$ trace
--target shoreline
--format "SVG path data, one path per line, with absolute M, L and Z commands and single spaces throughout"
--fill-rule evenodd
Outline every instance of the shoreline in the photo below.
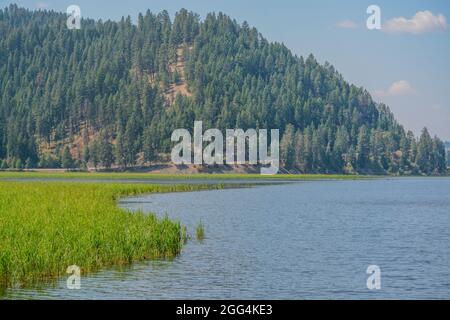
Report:
M 151 181 L 152 180 L 183 181 L 210 180 L 265 180 L 269 181 L 286 180 L 290 181 L 319 180 L 361 180 L 391 177 L 396 177 L 394 176 L 356 175 L 330 174 L 285 174 L 273 175 L 247 174 L 236 174 L 220 173 L 208 174 L 204 173 L 186 174 L 172 174 L 150 173 L 114 172 L 70 172 L 54 171 L 50 172 L 32 171 L 0 171 L 0 180 L 26 178 L 30 179 L 43 178 L 64 179 L 68 180 L 77 178 L 89 180 L 93 179 L 116 180 L 122 179 Z
M 175 185 L 103 184 L 79 184 L 67 182 L 31 182 L 25 183 L 0 181 L 0 213 L 2 217 L 0 228 L 0 239 L 4 239 L 0 252 L 0 291 L 10 288 L 30 287 L 59 280 L 64 276 L 67 268 L 72 265 L 79 266 L 83 274 L 91 274 L 109 266 L 127 265 L 140 261 L 175 257 L 181 252 L 184 242 L 181 222 L 168 218 L 161 218 L 151 213 L 134 212 L 118 206 L 120 199 L 133 196 L 158 193 L 221 189 L 221 185 Z M 7 235 L 16 234 L 14 239 Z

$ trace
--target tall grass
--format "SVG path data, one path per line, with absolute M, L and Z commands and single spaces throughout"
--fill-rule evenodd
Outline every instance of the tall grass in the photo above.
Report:
M 197 240 L 201 240 L 200 241 L 204 240 L 205 236 L 205 232 L 203 223 L 200 221 L 196 228 L 196 234 Z
M 179 253 L 185 240 L 186 231 L 178 223 L 165 218 L 161 219 L 140 212 L 134 213 L 118 208 L 116 201 L 119 197 L 144 193 L 183 191 L 211 188 L 211 186 L 161 186 L 149 185 L 56 183 L 32 182 L 0 182 L 0 285 L 4 287 L 25 285 L 43 280 L 53 279 L 64 274 L 68 266 L 78 265 L 84 274 L 112 264 L 125 264 L 144 259 L 173 257 Z

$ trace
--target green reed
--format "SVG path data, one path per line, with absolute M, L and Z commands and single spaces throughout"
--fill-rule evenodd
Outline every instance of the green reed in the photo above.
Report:
M 186 238 L 186 230 L 177 222 L 171 221 L 167 217 L 159 219 L 154 215 L 141 212 L 131 212 L 117 207 L 117 200 L 121 197 L 154 192 L 174 192 L 216 188 L 216 186 L 192 185 L 167 186 L 145 185 L 74 183 L 52 182 L 0 182 L 0 286 L 6 287 L 24 285 L 56 278 L 65 274 L 67 267 L 73 265 L 79 266 L 83 274 L 95 271 L 105 266 L 127 264 L 140 260 L 158 258 L 171 258 L 179 253 Z

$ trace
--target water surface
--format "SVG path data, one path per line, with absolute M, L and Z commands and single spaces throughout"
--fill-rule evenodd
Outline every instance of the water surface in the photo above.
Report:
M 137 264 L 125 269 L 111 268 L 83 278 L 80 290 L 67 290 L 64 278 L 54 286 L 45 286 L 39 289 L 9 290 L 5 298 L 122 299 L 393 299 L 427 299 L 450 298 L 450 178 L 404 178 L 397 179 L 358 181 L 331 181 L 301 182 L 282 185 L 260 186 L 253 188 L 152 195 L 124 199 L 121 206 L 134 210 L 152 211 L 181 221 L 193 236 L 199 220 L 205 225 L 206 237 L 205 241 L 190 240 L 179 257 L 172 261 L 151 261 Z M 368 265 L 378 265 L 381 269 L 382 290 L 370 291 L 366 286 Z

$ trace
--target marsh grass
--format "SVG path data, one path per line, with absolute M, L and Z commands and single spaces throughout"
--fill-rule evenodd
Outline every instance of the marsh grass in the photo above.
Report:
M 196 229 L 196 236 L 197 240 L 201 241 L 204 240 L 205 236 L 205 231 L 204 226 L 202 222 L 203 221 L 200 221 L 197 226 Z
M 181 233 L 181 238 L 184 244 L 188 243 L 189 237 L 186 226 L 182 226 Z
M 68 266 L 75 265 L 80 267 L 83 275 L 109 265 L 125 265 L 140 260 L 158 258 L 172 258 L 178 254 L 187 238 L 185 229 L 178 223 L 165 218 L 159 219 L 154 215 L 141 212 L 131 212 L 117 207 L 117 200 L 121 197 L 145 193 L 189 191 L 216 188 L 218 186 L 192 185 L 167 186 L 116 184 L 88 184 L 55 182 L 51 183 L 37 182 L 0 182 L 0 287 L 24 286 L 54 279 L 64 275 Z

